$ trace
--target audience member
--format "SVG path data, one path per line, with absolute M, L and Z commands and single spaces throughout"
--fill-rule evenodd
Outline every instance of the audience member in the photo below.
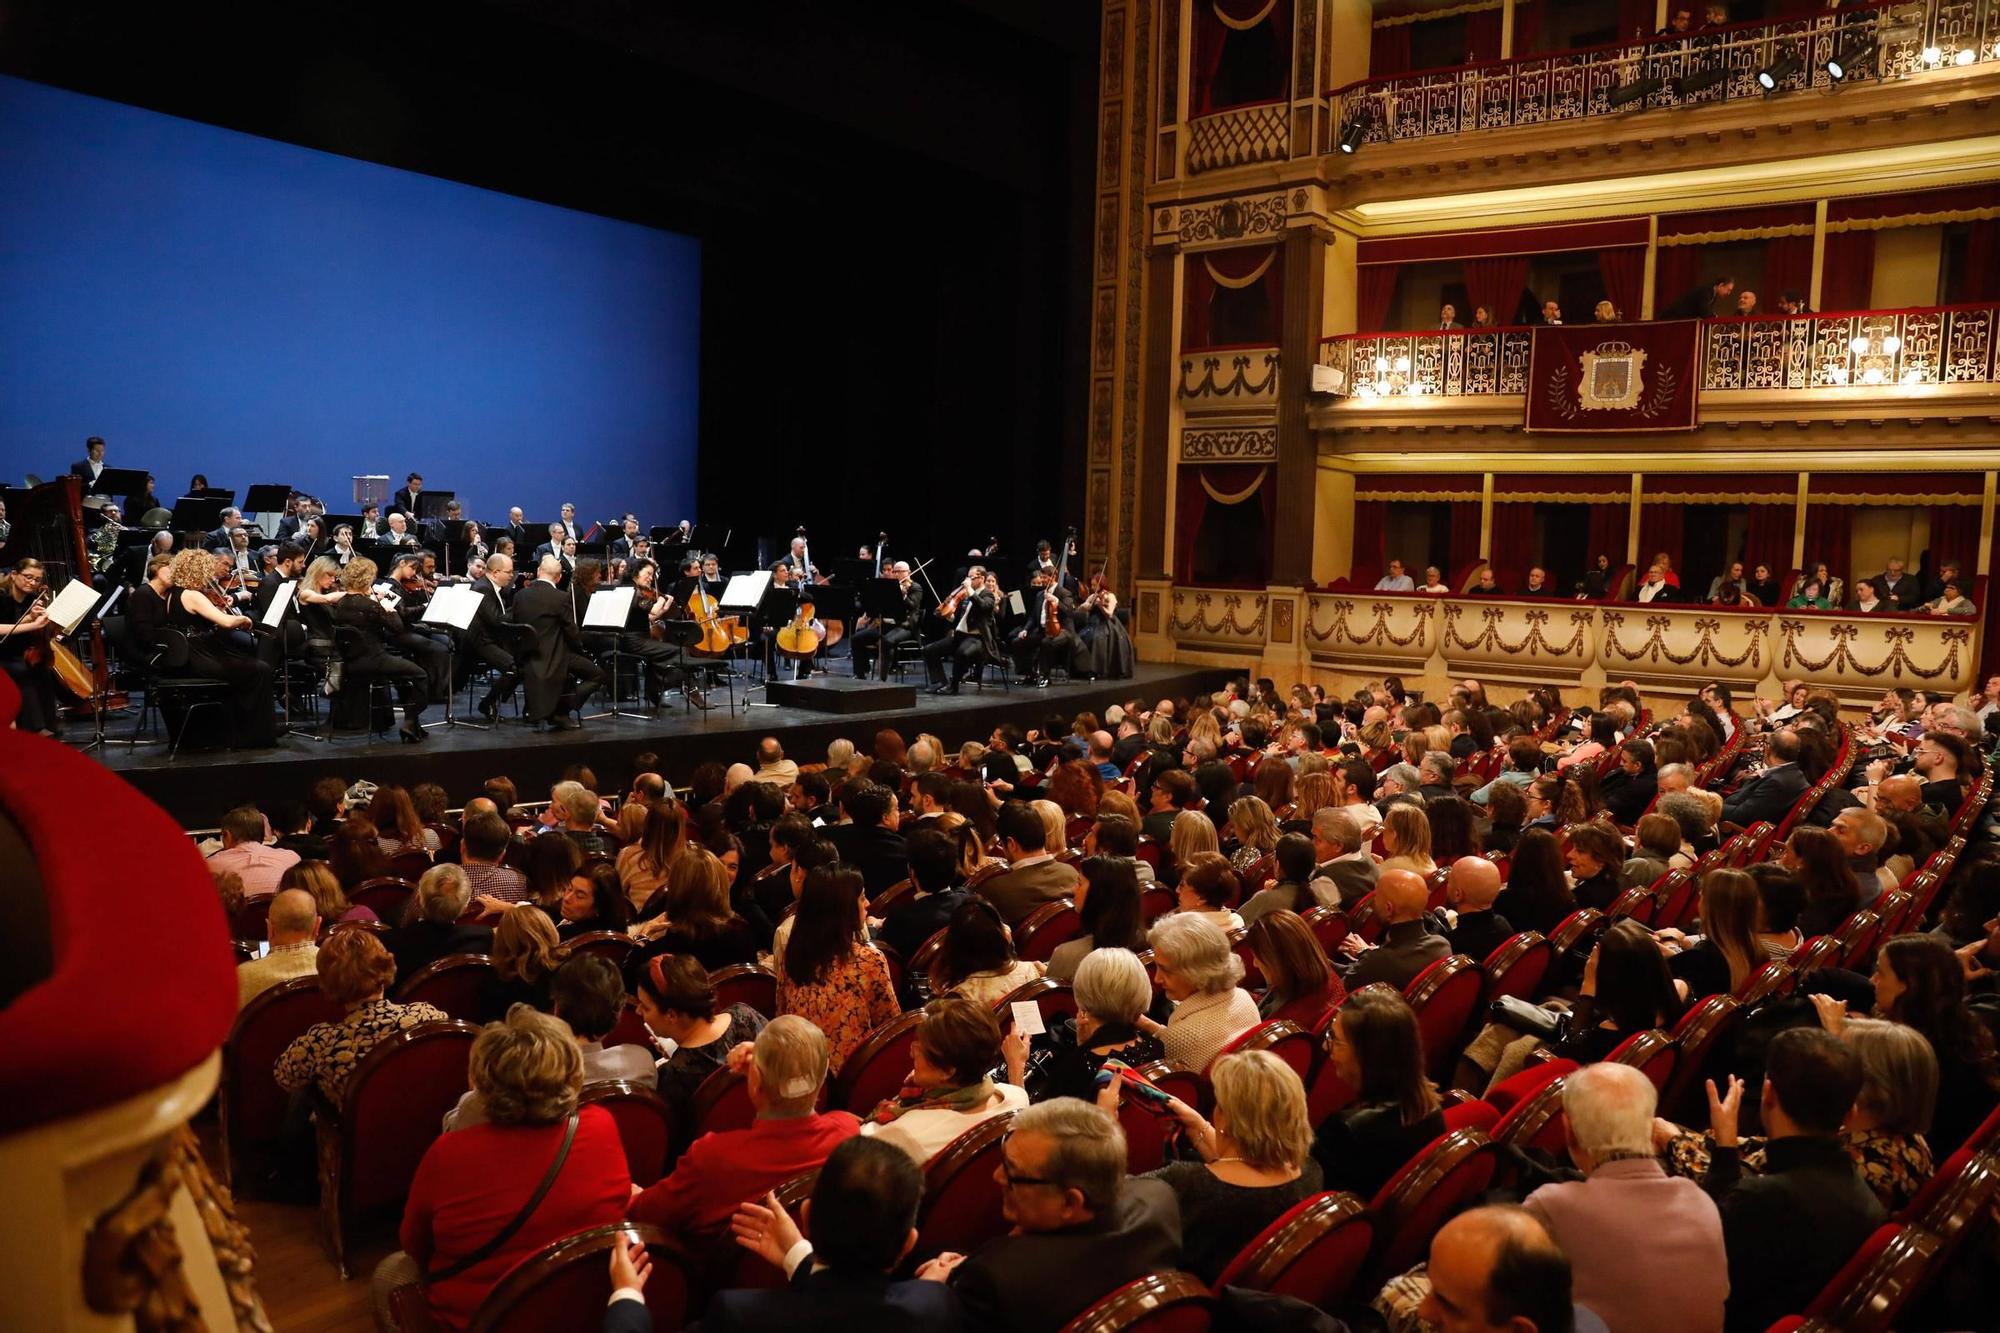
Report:
M 1432 933 L 1427 907 L 1430 890 L 1424 879 L 1409 870 L 1392 870 L 1382 874 L 1371 902 L 1377 919 L 1384 923 L 1379 943 L 1362 951 L 1344 980 L 1350 992 L 1380 981 L 1399 991 L 1427 967 L 1452 953 L 1450 942 L 1441 934 Z M 1358 935 L 1347 937 L 1359 944 Z
M 282 873 L 302 860 L 297 851 L 265 845 L 266 830 L 264 816 L 254 805 L 244 805 L 231 810 L 220 821 L 221 849 L 208 856 L 210 872 L 232 871 L 242 879 L 246 899 L 276 894 Z
M 492 927 L 465 920 L 473 890 L 465 868 L 447 863 L 432 866 L 418 881 L 416 891 L 406 910 L 402 924 L 389 931 L 384 940 L 396 962 L 398 983 L 441 957 L 452 954 L 492 954 L 494 932 Z
M 1346 989 L 1305 919 L 1290 910 L 1282 909 L 1262 915 L 1247 931 L 1245 941 L 1254 956 L 1266 993 L 1258 1008 L 1263 1019 L 1291 1021 L 1309 1032 L 1318 1032 L 1328 1013 L 1345 1000 Z
M 1506 1330 L 1510 1333 L 1602 1333 L 1605 1326 L 1591 1311 L 1574 1303 L 1570 1261 L 1535 1218 L 1522 1209 L 1488 1205 L 1465 1212 L 1445 1224 L 1431 1242 L 1428 1267 L 1429 1289 L 1419 1309 L 1420 1317 L 1447 1333 L 1484 1333 L 1488 1330 Z
M 1068 897 L 1074 890 L 1077 876 L 1073 868 L 1058 862 L 1047 848 L 1047 830 L 1040 817 L 1025 801 L 1009 800 L 998 811 L 998 831 L 1009 868 L 978 883 L 973 892 L 995 905 L 1008 927 L 1016 927 L 1042 905 Z
M 1261 1021 L 1254 998 L 1237 986 L 1245 971 L 1222 929 L 1200 915 L 1176 912 L 1160 919 L 1149 932 L 1158 986 L 1176 1006 L 1165 1026 L 1143 1018 L 1139 1026 L 1160 1037 L 1168 1058 L 1189 1069 L 1202 1070 L 1227 1043 Z
M 603 1044 L 617 1023 L 625 1001 L 625 991 L 616 967 L 604 958 L 587 954 L 568 959 L 557 971 L 550 991 L 554 1013 L 567 1027 L 583 1059 L 583 1084 L 625 1080 L 649 1087 L 655 1079 L 654 1055 L 645 1046 L 626 1044 L 607 1047 Z M 443 1121 L 446 1133 L 488 1121 L 484 1099 L 476 1088 L 466 1093 Z
M 1456 918 L 1447 936 L 1451 951 L 1483 962 L 1515 933 L 1514 927 L 1494 907 L 1504 887 L 1500 871 L 1493 862 L 1482 857 L 1464 857 L 1455 862 L 1448 873 L 1446 884 L 1446 901 L 1456 910 Z
M 901 1092 L 879 1104 L 863 1122 L 861 1132 L 899 1147 L 920 1167 L 964 1133 L 984 1121 L 1028 1106 L 1028 1094 L 1018 1082 L 996 1083 L 990 1074 L 1001 1062 L 1002 1040 L 1000 1027 L 989 1004 L 948 996 L 926 1004 L 911 1047 L 912 1068 Z
M 1438 1091 L 1425 1074 L 1425 1059 L 1415 1014 L 1400 994 L 1386 989 L 1351 993 L 1327 1029 L 1326 1052 L 1338 1077 L 1355 1092 L 1354 1100 L 1318 1125 L 1312 1150 L 1328 1189 L 1348 1190 L 1368 1200 L 1415 1154 L 1446 1131 Z
M 932 995 L 953 995 L 989 1007 L 1008 994 L 1043 975 L 1045 964 L 1020 959 L 1015 952 L 1012 937 L 992 903 L 972 895 L 956 909 L 945 929 L 943 940 L 930 966 L 928 977 Z
M 766 1024 L 766 1016 L 739 1002 L 718 1012 L 715 993 L 706 969 L 689 954 L 666 954 L 655 957 L 639 971 L 633 993 L 637 1015 L 654 1036 L 674 1043 L 672 1054 L 660 1064 L 652 1080 L 674 1113 L 676 1125 L 688 1125 L 694 1096 L 702 1084 L 727 1065 L 731 1051 L 755 1040 Z
M 274 1079 L 287 1092 L 297 1092 L 310 1084 L 335 1105 L 341 1105 L 347 1079 L 369 1050 L 386 1037 L 424 1023 L 450 1021 L 446 1013 L 427 1003 L 399 1004 L 386 999 L 386 991 L 395 974 L 395 962 L 381 942 L 367 929 L 349 927 L 334 930 L 318 949 L 315 965 L 322 993 L 345 1011 L 342 1020 L 314 1024 L 287 1046 L 275 1064 Z
M 824 1033 L 830 1048 L 830 1063 L 835 1072 L 872 1031 L 900 1013 L 885 957 L 865 940 L 865 886 L 858 870 L 839 865 L 817 868 L 808 875 L 789 939 L 776 964 L 778 1012 L 803 1017 Z
M 317 974 L 317 939 L 320 923 L 317 906 L 310 894 L 301 889 L 283 889 L 273 896 L 267 918 L 268 952 L 237 967 L 239 1010 L 258 994 L 282 982 Z

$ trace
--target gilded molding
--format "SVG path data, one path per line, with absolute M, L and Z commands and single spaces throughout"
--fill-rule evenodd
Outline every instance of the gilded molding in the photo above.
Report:
M 1266 194 L 1235 197 L 1159 210 L 1162 230 L 1178 222 L 1178 239 L 1182 246 L 1201 246 L 1263 236 L 1277 237 L 1283 233 L 1288 215 L 1287 191 L 1279 190 Z
M 1277 427 L 1252 427 L 1184 428 L 1181 437 L 1180 459 L 1184 462 L 1246 462 L 1271 460 L 1277 457 Z

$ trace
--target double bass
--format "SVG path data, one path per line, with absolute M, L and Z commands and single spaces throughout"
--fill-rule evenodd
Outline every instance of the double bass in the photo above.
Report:
M 810 590 L 816 580 L 811 577 L 812 565 L 804 527 L 797 531 L 802 543 L 799 601 L 792 620 L 776 632 L 775 643 L 777 650 L 791 657 L 810 659 L 822 645 L 823 637 L 819 629 L 815 627 L 815 607 Z
M 1046 637 L 1054 638 L 1062 633 L 1060 592 L 1067 579 L 1067 561 L 1075 545 L 1076 531 L 1072 526 L 1065 538 L 1064 546 L 1055 580 L 1045 592 L 1042 610 L 1043 630 Z

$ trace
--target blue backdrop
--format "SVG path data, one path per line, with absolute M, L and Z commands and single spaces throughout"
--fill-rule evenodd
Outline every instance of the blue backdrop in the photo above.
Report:
M 700 248 L 694 239 L 330 155 L 0 77 L 0 477 L 65 472 L 90 434 L 106 437 L 110 466 L 150 469 L 169 504 L 197 470 L 222 486 L 288 482 L 348 511 L 354 473 L 424 474 L 428 490 L 455 490 L 473 517 L 500 520 L 514 503 L 543 520 L 569 499 L 587 520 L 635 509 L 648 525 L 694 516 Z

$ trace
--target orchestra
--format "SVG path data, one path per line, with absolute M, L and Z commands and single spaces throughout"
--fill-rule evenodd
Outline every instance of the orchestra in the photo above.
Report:
M 561 504 L 559 520 L 535 524 L 520 506 L 489 527 L 467 516 L 453 499 L 431 520 L 413 519 L 423 480 L 414 474 L 388 505 L 359 504 L 352 515 L 331 514 L 317 498 L 294 491 L 278 513 L 246 514 L 197 476 L 188 495 L 207 497 L 206 524 L 178 533 L 164 508 L 145 514 L 146 545 L 124 540 L 124 510 L 109 500 L 85 499 L 74 523 L 81 557 L 49 570 L 25 548 L 5 548 L 0 579 L 0 661 L 23 689 L 22 726 L 53 733 L 60 715 L 53 674 L 36 648 L 51 637 L 45 606 L 75 570 L 100 590 L 127 582 L 125 664 L 232 682 L 230 744 L 251 747 L 275 744 L 274 680 L 305 681 L 336 704 L 332 720 L 355 726 L 372 682 L 388 683 L 401 707 L 403 740 L 421 743 L 424 713 L 483 680 L 474 711 L 489 724 L 518 696 L 522 722 L 573 730 L 586 703 L 603 687 L 612 650 L 638 667 L 622 674 L 655 712 L 676 689 L 694 709 L 710 707 L 705 688 L 759 658 L 765 676 L 824 672 L 837 656 L 849 656 L 856 677 L 888 676 L 904 644 L 920 650 L 933 693 L 955 693 L 968 672 L 1011 659 L 1031 685 L 1060 668 L 1075 676 L 1131 671 L 1131 647 L 1101 572 L 1081 597 L 1063 549 L 1060 569 L 1038 560 L 1020 612 L 1013 615 L 989 562 L 998 542 L 980 543 L 959 587 L 940 598 L 923 573 L 929 562 L 887 558 L 885 533 L 835 573 L 815 563 L 802 528 L 770 565 L 752 604 L 723 611 L 724 558 L 692 523 L 648 529 L 635 513 L 580 525 L 574 504 Z M 584 628 L 594 591 L 627 588 L 632 593 L 620 627 Z M 477 594 L 471 616 L 423 620 L 441 587 L 460 583 Z M 73 475 L 79 487 L 100 472 L 81 462 Z M 163 651 L 176 634 L 186 641 L 186 657 Z M 0 541 L 24 529 L 18 513 Z M 678 576 L 666 578 L 662 558 L 678 565 Z M 515 553 L 536 537 L 524 566 Z M 1101 651 L 1114 636 L 1123 651 Z

